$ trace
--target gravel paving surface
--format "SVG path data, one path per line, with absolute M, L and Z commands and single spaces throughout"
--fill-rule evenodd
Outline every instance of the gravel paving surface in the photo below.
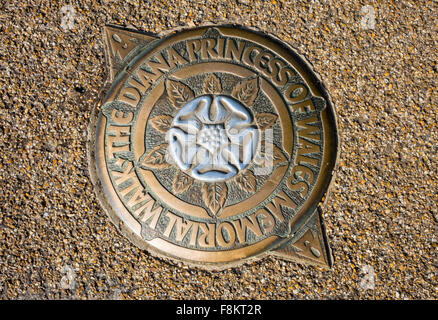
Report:
M 437 49 L 438 3 L 434 1 L 194 1 L 73 1 L 59 4 L 46 0 L 11 1 L 3 0 L 0 7 L 0 299 L 7 299 L 305 299 L 438 299 L 438 211 L 437 160 L 438 148 Z M 98 204 L 88 175 L 86 151 L 87 128 L 91 111 L 106 75 L 101 27 L 108 23 L 131 25 L 145 31 L 157 33 L 180 26 L 194 26 L 207 22 L 234 22 L 268 31 L 287 41 L 309 60 L 326 85 L 338 114 L 341 143 L 339 170 L 324 215 L 328 235 L 335 261 L 332 270 L 304 266 L 271 258 L 220 272 L 208 272 L 157 259 L 138 249 L 119 234 Z M 74 9 L 74 20 L 69 24 L 69 8 Z

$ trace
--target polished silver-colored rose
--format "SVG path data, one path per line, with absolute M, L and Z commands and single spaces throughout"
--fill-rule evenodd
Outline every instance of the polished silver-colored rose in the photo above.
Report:
M 216 96 L 204 95 L 193 100 L 183 106 L 174 119 L 171 127 L 166 136 L 169 146 L 168 152 L 179 168 L 194 178 L 202 181 L 211 182 L 223 181 L 229 179 L 248 166 L 256 154 L 259 140 L 259 132 L 248 109 L 236 100 L 228 96 L 220 95 Z

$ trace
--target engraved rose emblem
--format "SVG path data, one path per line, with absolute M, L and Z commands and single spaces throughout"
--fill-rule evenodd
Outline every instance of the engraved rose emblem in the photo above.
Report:
M 167 133 L 166 139 L 169 145 L 168 152 L 179 168 L 198 180 L 209 182 L 217 182 L 226 180 L 234 176 L 248 165 L 254 156 L 258 145 L 259 133 L 248 110 L 239 102 L 233 98 L 222 95 L 215 96 L 211 95 L 204 95 L 191 101 L 182 108 L 174 119 L 171 129 Z
M 202 183 L 201 196 L 211 216 L 219 216 L 226 201 L 229 188 L 227 184 L 232 183 L 245 192 L 250 194 L 257 191 L 257 181 L 252 170 L 247 168 L 253 160 L 257 164 L 261 155 L 266 156 L 263 151 L 259 149 L 261 137 L 260 132 L 273 126 L 277 120 L 277 115 L 268 113 L 260 113 L 253 116 L 250 109 L 257 97 L 259 90 L 258 78 L 250 78 L 242 81 L 235 86 L 230 95 L 224 95 L 220 79 L 215 74 L 211 74 L 205 78 L 203 85 L 203 94 L 196 96 L 192 89 L 182 82 L 170 79 L 166 80 L 166 89 L 169 100 L 177 111 L 175 116 L 163 114 L 154 117 L 148 121 L 154 129 L 164 134 L 165 142 L 154 147 L 140 158 L 140 166 L 145 168 L 162 169 L 169 167 L 171 162 L 180 169 L 173 179 L 172 189 L 175 194 L 186 193 L 197 180 Z M 283 165 L 287 160 L 282 151 L 274 146 L 273 161 L 274 165 Z

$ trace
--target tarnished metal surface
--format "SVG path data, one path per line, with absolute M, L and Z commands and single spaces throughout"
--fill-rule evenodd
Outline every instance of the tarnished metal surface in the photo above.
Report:
M 325 266 L 330 265 L 331 259 L 321 223 L 318 207 L 328 188 L 336 160 L 338 144 L 335 115 L 328 96 L 317 77 L 305 61 L 286 45 L 267 35 L 240 27 L 216 25 L 177 31 L 161 38 L 115 27 L 106 27 L 104 31 L 111 82 L 96 110 L 98 114 L 90 127 L 93 137 L 90 147 L 91 158 L 90 169 L 99 199 L 112 220 L 131 241 L 154 254 L 179 260 L 210 269 L 220 269 L 271 254 L 288 259 Z

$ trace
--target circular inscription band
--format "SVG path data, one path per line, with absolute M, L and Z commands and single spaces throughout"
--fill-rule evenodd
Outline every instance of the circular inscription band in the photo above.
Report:
M 337 135 L 335 115 L 327 94 L 319 81 L 305 62 L 287 45 L 264 34 L 238 27 L 210 26 L 180 31 L 158 38 L 133 32 L 131 37 L 141 39 L 131 45 L 127 30 L 107 39 L 113 82 L 96 109 L 96 115 L 91 125 L 90 170 L 99 200 L 114 223 L 132 242 L 156 255 L 172 258 L 207 268 L 222 268 L 265 256 L 270 251 L 280 247 L 301 232 L 327 191 L 337 156 Z

